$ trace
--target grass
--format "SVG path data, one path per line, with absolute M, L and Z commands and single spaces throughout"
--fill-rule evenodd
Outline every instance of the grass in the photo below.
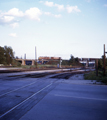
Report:
M 85 74 L 84 73 L 84 78 L 87 80 L 95 80 L 100 81 L 106 84 L 107 86 L 107 70 L 106 72 L 106 76 L 103 76 L 103 72 L 102 71 L 98 71 L 98 76 L 96 76 L 96 71 L 92 71 L 92 72 Z
M 58 66 L 56 65 L 52 65 L 44 64 L 40 64 L 39 63 L 38 68 L 53 68 Z
M 56 68 L 58 66 L 54 65 L 50 65 L 42 64 L 38 64 L 37 66 L 38 70 L 39 68 L 41 69 L 44 68 L 42 69 L 47 68 Z M 25 65 L 23 66 L 22 67 L 22 68 L 27 69 L 35 69 L 36 67 L 36 65 Z
M 42 69 L 47 68 L 57 68 L 57 65 L 44 64 L 38 64 L 37 66 L 38 70 L 39 68 L 41 69 L 44 68 Z M 23 67 L 21 68 L 29 69 L 36 68 L 36 65 L 25 65 L 20 67 Z M 66 68 L 70 67 L 66 65 L 61 65 L 61 67 Z
M 35 68 L 37 66 L 33 65 L 26 65 L 22 66 L 24 65 L 20 66 L 25 69 Z

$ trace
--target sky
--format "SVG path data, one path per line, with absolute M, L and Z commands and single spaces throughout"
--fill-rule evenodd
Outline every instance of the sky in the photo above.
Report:
M 69 59 L 72 54 L 74 57 L 85 58 L 100 58 L 103 54 L 103 47 L 105 43 L 106 52 L 107 50 L 107 0 L 47 0 L 49 1 L 41 0 L 43 1 L 37 0 L 0 0 L 0 46 L 4 47 L 5 45 L 7 46 L 11 46 L 16 56 L 24 58 L 25 53 L 27 59 L 35 59 L 35 48 L 36 46 L 37 57 L 41 56 L 60 57 L 63 59 Z

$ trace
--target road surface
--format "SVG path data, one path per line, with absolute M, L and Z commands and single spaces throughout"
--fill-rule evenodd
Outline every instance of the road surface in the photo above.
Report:
M 88 80 L 88 81 L 84 80 L 83 78 L 83 74 L 79 74 L 70 72 L 59 73 L 54 71 L 54 72 L 31 73 L 23 74 L 6 74 L 0 75 L 0 120 L 53 120 L 60 120 L 58 119 L 65 120 L 102 120 L 107 120 L 107 86 L 105 85 L 99 85 L 95 84 L 95 81 Z

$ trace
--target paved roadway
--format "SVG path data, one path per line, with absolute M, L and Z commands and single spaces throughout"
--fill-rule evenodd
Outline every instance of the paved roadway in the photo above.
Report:
M 42 73 L 37 74 L 32 73 L 22 76 L 24 75 L 20 73 L 20 75 L 14 74 L 6 74 L 0 75 L 0 120 L 53 120 L 84 120 L 107 120 L 107 86 L 105 85 L 97 85 L 92 83 L 94 82 L 90 81 L 87 81 L 83 80 L 83 74 L 77 74 L 75 75 L 71 73 L 48 73 L 50 74 Z M 65 76 L 69 76 L 70 77 L 65 77 Z

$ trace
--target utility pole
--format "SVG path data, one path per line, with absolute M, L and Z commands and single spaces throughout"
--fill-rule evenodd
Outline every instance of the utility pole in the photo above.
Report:
M 96 59 L 96 76 L 98 76 L 98 59 Z
M 106 58 L 105 54 L 106 52 L 107 53 L 106 51 L 105 53 L 105 44 L 104 45 L 104 56 L 103 60 L 104 58 L 103 62 L 104 66 L 103 76 L 107 75 L 106 74 L 106 66 L 105 62 Z
M 105 43 L 104 46 L 104 56 L 103 60 L 104 68 L 103 74 L 105 77 Z
M 37 56 L 36 45 L 35 47 L 35 59 L 36 69 L 37 67 Z

